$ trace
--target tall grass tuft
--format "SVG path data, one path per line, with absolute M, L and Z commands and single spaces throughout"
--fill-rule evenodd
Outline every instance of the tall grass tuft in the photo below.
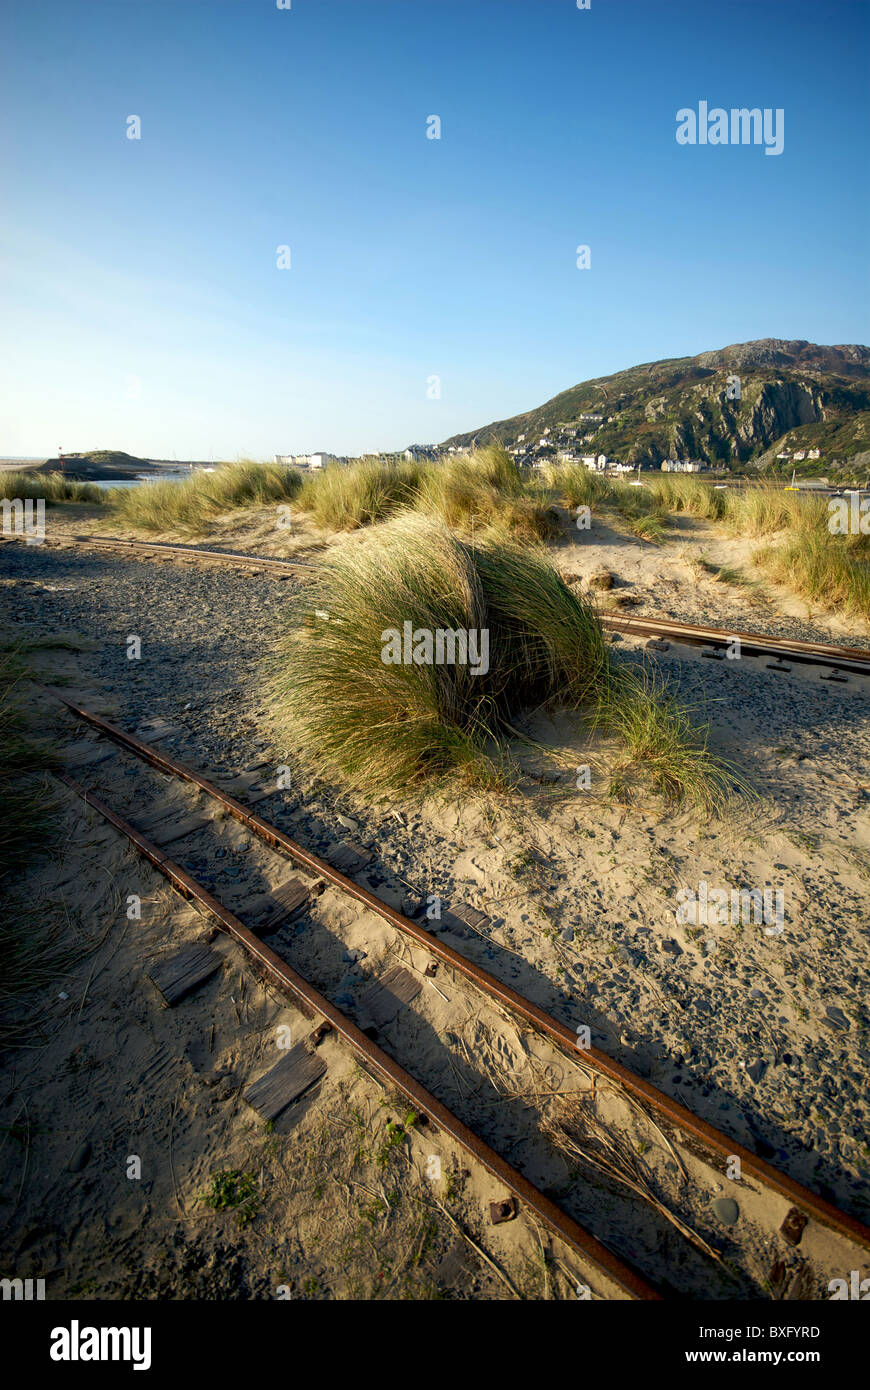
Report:
M 645 486 L 638 488 L 619 479 L 610 479 L 589 470 L 583 465 L 550 465 L 543 473 L 548 485 L 573 508 L 582 506 L 606 508 L 620 516 L 626 524 L 628 530 L 642 539 L 658 544 L 665 538 L 664 526 L 667 520 L 667 509 L 662 503 L 657 492 Z
M 742 535 L 755 537 L 783 531 L 803 532 L 824 529 L 827 534 L 828 513 L 825 499 L 788 491 L 769 486 L 741 488 L 721 495 L 727 496 L 724 519 L 729 529 Z
M 309 588 L 292 601 L 287 628 L 270 664 L 271 716 L 277 738 L 297 750 L 316 773 L 368 794 L 399 791 L 456 776 L 481 787 L 504 784 L 510 768 L 509 738 L 518 712 L 544 704 L 587 710 L 594 721 L 615 731 L 661 792 L 677 802 L 684 796 L 710 809 L 726 779 L 704 747 L 692 738 L 689 721 L 636 677 L 614 665 L 594 609 L 564 583 L 543 549 L 507 542 L 462 540 L 436 519 L 405 511 L 355 546 L 339 549 L 323 563 L 314 593 Z M 488 634 L 488 668 L 473 675 L 470 664 L 385 663 L 382 657 L 390 630 L 402 633 L 407 622 L 411 631 L 462 630 Z
M 766 547 L 755 556 L 755 561 L 774 580 L 830 609 L 838 610 L 847 614 L 870 619 L 870 551 L 867 546 L 867 536 L 833 536 L 824 529 L 802 531 L 778 545 Z
M 531 542 L 550 539 L 558 533 L 558 518 L 550 506 L 532 495 L 516 463 L 504 449 L 498 446 L 491 446 L 471 454 L 451 457 L 429 467 L 421 480 L 413 506 L 423 514 L 440 519 L 452 528 L 466 535 L 482 533 L 489 536 Z
M 725 515 L 730 495 L 726 490 L 717 490 L 707 482 L 694 476 L 664 473 L 653 477 L 646 483 L 662 508 L 670 514 L 685 514 L 711 520 L 719 520 Z
M 298 502 L 321 526 L 336 530 L 353 530 L 385 519 L 410 508 L 439 519 L 466 535 L 499 535 L 532 542 L 551 538 L 558 531 L 558 521 L 547 502 L 530 494 L 516 463 L 502 447 L 492 446 L 468 454 L 446 457 L 434 463 L 365 459 L 347 468 L 332 467 L 305 479 Z
M 299 495 L 299 506 L 312 514 L 316 522 L 324 528 L 340 531 L 353 530 L 365 525 L 383 520 L 400 508 L 412 505 L 424 472 L 423 466 L 412 461 L 385 461 L 375 458 L 366 458 L 348 467 L 333 466 L 304 478 Z
M 45 474 L 26 471 L 0 472 L 0 498 L 28 500 L 44 500 L 47 504 L 67 502 L 103 504 L 108 494 L 93 483 L 78 481 L 68 478 L 64 473 L 57 471 Z
M 661 677 L 647 669 L 640 671 L 623 666 L 614 666 L 600 693 L 592 720 L 593 726 L 618 736 L 627 751 L 621 768 L 640 770 L 653 790 L 672 803 L 688 802 L 697 805 L 710 814 L 722 814 L 734 789 L 748 796 L 752 794 L 749 785 L 730 764 L 712 755 L 708 748 L 708 730 L 694 723 L 689 712 L 667 689 Z
M 141 484 L 131 489 L 110 489 L 109 501 L 118 520 L 132 529 L 153 532 L 179 531 L 188 534 L 202 533 L 214 519 L 232 510 L 290 502 L 298 495 L 302 480 L 295 469 L 275 464 L 264 464 L 245 460 L 221 465 L 212 473 L 197 472 L 182 482 L 159 481 Z

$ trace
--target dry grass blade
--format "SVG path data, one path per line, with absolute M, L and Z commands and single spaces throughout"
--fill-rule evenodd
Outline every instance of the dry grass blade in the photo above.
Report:
M 612 1180 L 627 1188 L 657 1211 L 689 1241 L 711 1259 L 721 1262 L 721 1254 L 664 1203 L 653 1188 L 650 1179 L 624 1136 L 602 1124 L 595 1115 L 592 1107 L 584 1100 L 567 1095 L 542 1121 L 542 1130 L 563 1153 L 572 1159 L 592 1166 Z

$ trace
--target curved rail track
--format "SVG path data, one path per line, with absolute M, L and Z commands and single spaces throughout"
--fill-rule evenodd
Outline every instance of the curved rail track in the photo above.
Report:
M 793 1204 L 784 1222 L 799 1237 L 809 1218 L 870 1250 L 870 1230 L 856 1218 L 818 1196 L 595 1047 L 583 1047 L 578 1058 L 578 1032 L 543 1009 L 293 839 L 197 771 L 167 756 L 155 747 L 69 699 L 59 690 L 50 691 L 67 709 L 101 735 L 165 775 L 193 784 L 264 842 L 359 902 L 465 977 L 482 992 L 557 1045 L 562 1052 L 624 1089 L 651 1115 L 700 1147 L 706 1160 L 720 1171 L 738 1157 L 743 1173 Z M 269 948 L 202 885 L 131 824 L 63 773 L 66 784 L 131 840 L 138 850 L 186 897 L 198 900 L 276 984 L 319 1012 L 346 1042 L 482 1163 L 563 1240 L 634 1299 L 658 1296 L 637 1271 L 622 1261 L 524 1178 L 332 1004 Z
M 816 643 L 716 626 L 695 624 L 662 616 L 642 617 L 618 616 L 606 613 L 598 615 L 602 626 L 609 631 L 705 649 L 712 655 L 721 655 L 736 638 L 740 642 L 741 657 L 772 657 L 781 664 L 773 669 L 784 670 L 786 663 L 825 667 L 835 675 L 827 678 L 841 680 L 851 674 L 870 676 L 870 649 L 823 643 Z M 282 579 L 317 571 L 316 563 L 228 551 L 216 551 L 190 546 L 92 536 L 72 536 L 45 542 L 60 548 L 76 546 L 159 559 L 163 558 L 252 569 Z M 5 537 L 7 543 L 15 542 L 18 537 Z
M 650 639 L 664 639 L 680 644 L 698 647 L 720 654 L 737 638 L 742 657 L 773 657 L 784 663 L 788 662 L 827 667 L 834 671 L 870 676 L 870 649 L 809 642 L 713 626 L 699 625 L 667 618 L 634 618 L 599 615 L 602 626 L 609 630 Z

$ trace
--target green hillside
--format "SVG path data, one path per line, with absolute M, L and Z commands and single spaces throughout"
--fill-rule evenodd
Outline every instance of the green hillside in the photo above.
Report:
M 665 458 L 696 458 L 716 467 L 739 468 L 767 466 L 784 449 L 820 448 L 822 456 L 815 467 L 835 466 L 870 448 L 870 348 L 858 345 L 828 347 L 795 340 L 765 339 L 699 355 L 644 364 L 574 386 L 535 409 L 444 441 L 444 446 L 465 447 L 494 440 L 525 450 L 537 446 L 547 428 L 556 448 L 572 448 L 581 453 L 603 453 L 629 463 L 656 466 Z M 725 386 L 730 373 L 740 377 L 741 401 L 728 400 Z M 601 414 L 601 424 L 580 421 L 582 414 Z

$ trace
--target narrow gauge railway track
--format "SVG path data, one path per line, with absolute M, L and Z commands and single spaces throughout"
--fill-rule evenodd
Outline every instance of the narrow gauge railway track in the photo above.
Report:
M 608 631 L 655 640 L 663 639 L 721 654 L 735 638 L 739 641 L 742 657 L 773 657 L 784 665 L 789 662 L 805 665 L 826 667 L 832 672 L 870 676 L 870 649 L 805 641 L 709 625 L 701 625 L 664 617 L 628 617 L 604 613 L 598 615 L 602 626 Z M 163 543 L 90 536 L 60 537 L 45 543 L 61 548 L 74 546 L 144 557 L 174 559 L 258 570 L 280 579 L 293 577 L 297 572 L 315 572 L 317 563 Z M 5 537 L 5 543 L 17 543 L 18 537 Z
M 293 996 L 307 1015 L 315 1011 L 326 1021 L 309 1037 L 309 1046 L 314 1049 L 327 1031 L 334 1030 L 373 1071 L 404 1094 L 413 1106 L 451 1137 L 540 1219 L 583 1263 L 605 1277 L 629 1300 L 660 1300 L 660 1295 L 631 1264 L 619 1257 L 525 1177 L 444 1104 L 309 981 L 266 944 L 202 884 L 112 808 L 65 773 L 58 772 L 57 778 L 131 841 L 140 854 L 154 866 L 182 896 L 201 905 L 241 947 L 269 981 L 284 993 Z
M 775 657 L 784 663 L 788 662 L 827 667 L 834 671 L 870 676 L 870 649 L 807 642 L 713 626 L 705 626 L 664 618 L 635 618 L 599 615 L 603 627 L 610 631 L 653 639 L 670 640 L 678 644 L 704 648 L 721 653 L 735 638 L 740 642 L 741 657 Z
M 260 839 L 352 897 L 471 981 L 477 988 L 552 1041 L 576 1061 L 578 1054 L 577 1032 L 502 981 L 303 846 L 196 771 L 172 759 L 154 747 L 53 690 L 52 694 L 80 719 L 125 750 L 132 753 L 163 774 L 186 781 L 208 795 Z M 800 1233 L 809 1218 L 870 1250 L 870 1227 L 815 1194 L 595 1047 L 582 1048 L 582 1064 L 620 1086 L 660 1121 L 695 1141 L 720 1171 L 736 1156 L 743 1172 L 794 1205 L 785 1220 Z M 143 837 L 125 823 L 119 826 L 163 873 L 167 859 L 158 849 L 155 857 L 142 846 Z M 186 871 L 172 867 L 181 876 L 175 886 L 195 886 Z M 211 911 L 216 901 L 203 888 L 204 897 L 194 894 Z M 230 931 L 248 949 L 247 938 Z M 266 950 L 254 937 L 257 951 Z
M 317 566 L 306 562 L 263 556 L 250 555 L 232 551 L 216 551 L 197 547 L 158 542 L 148 542 L 98 536 L 66 536 L 41 542 L 55 548 L 71 548 L 78 547 L 96 551 L 102 550 L 134 556 L 159 559 L 163 558 L 212 564 L 221 564 L 267 572 L 280 579 L 293 577 L 297 570 L 313 570 Z M 19 537 L 3 537 L 5 543 L 17 543 Z

